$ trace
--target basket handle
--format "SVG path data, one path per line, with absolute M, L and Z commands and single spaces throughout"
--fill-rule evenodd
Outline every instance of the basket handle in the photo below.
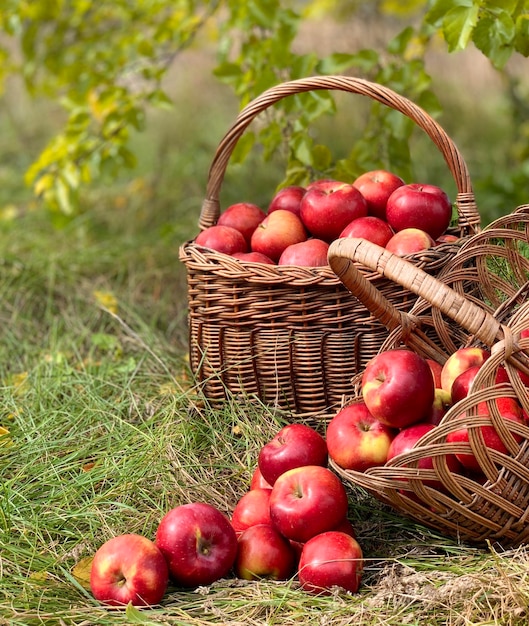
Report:
M 361 272 L 356 264 L 365 266 L 426 300 L 488 346 L 504 339 L 506 328 L 491 314 L 452 289 L 446 284 L 417 267 L 408 261 L 369 241 L 357 238 L 340 238 L 331 243 L 328 254 L 329 264 L 343 283 L 366 307 L 374 315 L 390 330 L 394 330 L 397 326 L 411 323 L 409 314 L 397 310 L 387 299 Z M 417 346 L 418 339 L 410 332 L 407 343 L 412 347 Z
M 220 191 L 230 157 L 239 139 L 256 116 L 269 107 L 286 97 L 305 92 L 322 89 L 344 91 L 366 96 L 402 113 L 408 117 L 424 130 L 440 151 L 456 183 L 457 195 L 455 203 L 459 217 L 459 227 L 462 233 L 473 234 L 479 229 L 480 217 L 476 204 L 470 176 L 465 162 L 457 147 L 443 129 L 429 114 L 416 104 L 386 87 L 363 79 L 345 76 L 315 76 L 285 82 L 266 90 L 243 108 L 218 146 L 209 170 L 206 195 L 202 205 L 199 222 L 199 228 L 204 229 L 215 224 L 220 216 Z

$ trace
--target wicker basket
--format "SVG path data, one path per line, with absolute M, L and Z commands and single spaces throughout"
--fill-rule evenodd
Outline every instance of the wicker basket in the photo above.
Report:
M 350 381 L 377 351 L 387 335 L 387 330 L 356 298 L 352 297 L 329 267 L 275 266 L 238 261 L 227 255 L 210 250 L 189 241 L 180 246 L 180 258 L 187 268 L 189 315 L 190 364 L 197 383 L 212 406 L 219 404 L 231 395 L 256 398 L 294 416 L 330 415 L 350 389 Z M 387 88 L 364 80 L 341 76 L 319 76 L 287 82 L 265 91 L 242 110 L 218 146 L 210 168 L 206 196 L 200 213 L 199 228 L 204 229 L 215 224 L 220 214 L 219 194 L 229 159 L 240 137 L 258 114 L 284 98 L 312 90 L 338 90 L 370 97 L 407 116 L 426 132 L 441 153 L 456 183 L 458 222 L 453 232 L 464 238 L 478 231 L 480 223 L 467 167 L 457 148 L 439 125 L 421 108 Z M 413 263 L 434 275 L 455 255 L 461 245 L 446 243 L 411 257 Z M 409 292 L 365 268 L 366 279 L 373 281 L 398 310 L 409 310 L 416 298 Z
M 436 348 L 424 333 L 424 326 L 432 325 L 447 341 L 447 355 L 450 351 L 449 344 L 490 346 L 492 356 L 483 365 L 467 397 L 451 407 L 437 427 L 421 438 L 410 452 L 399 455 L 383 466 L 370 469 L 363 473 L 342 469 L 333 462 L 333 467 L 346 481 L 364 488 L 405 515 L 451 536 L 475 543 L 497 541 L 503 545 L 515 545 L 529 541 L 529 428 L 527 424 L 502 417 L 495 402 L 500 397 L 516 398 L 527 417 L 529 410 L 529 388 L 522 382 L 520 374 L 529 375 L 529 338 L 521 338 L 522 329 L 529 329 L 529 243 L 529 204 L 496 221 L 466 241 L 461 250 L 437 277 L 430 276 L 406 261 L 362 240 L 341 240 L 332 244 L 329 252 L 331 265 L 349 289 L 353 290 L 369 309 L 374 311 L 392 331 L 394 341 L 401 341 L 425 357 Z M 371 267 L 387 278 L 409 289 L 419 296 L 415 306 L 409 313 L 398 312 L 357 270 L 358 262 Z M 482 471 L 473 473 L 462 473 L 450 471 L 446 455 L 473 453 Z M 485 446 L 480 426 L 494 426 L 506 448 L 502 453 Z M 466 413 L 464 423 L 469 430 L 469 443 L 447 442 L 448 435 L 462 426 L 462 413 Z M 422 469 L 417 465 L 426 457 L 434 458 L 434 469 Z M 505 382 L 496 383 L 499 367 L 505 368 L 509 379 Z

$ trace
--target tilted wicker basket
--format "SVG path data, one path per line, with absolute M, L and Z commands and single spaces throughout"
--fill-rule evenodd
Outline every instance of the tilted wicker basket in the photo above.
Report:
M 411 451 L 399 455 L 383 466 L 369 469 L 363 473 L 343 469 L 333 463 L 334 468 L 344 480 L 366 489 L 377 498 L 417 521 L 451 536 L 475 543 L 495 540 L 503 545 L 515 545 L 529 541 L 529 389 L 521 378 L 529 374 L 529 340 L 522 331 L 529 329 L 529 205 L 524 205 L 509 215 L 500 218 L 466 241 L 458 255 L 451 260 L 437 277 L 430 276 L 406 261 L 362 240 L 343 239 L 332 244 L 329 252 L 330 264 L 341 279 L 392 331 L 392 344 L 380 348 L 395 347 L 399 342 L 424 356 L 430 356 L 439 349 L 423 331 L 430 325 L 445 339 L 445 357 L 455 348 L 465 345 L 479 345 L 490 348 L 491 356 L 481 368 L 467 396 L 449 409 L 439 425 L 420 439 Z M 358 263 L 374 269 L 382 275 L 414 292 L 419 298 L 410 313 L 396 311 L 380 292 L 357 271 Z M 450 471 L 447 455 L 474 454 L 481 471 L 471 473 Z M 521 422 L 506 418 L 499 410 L 497 400 L 504 397 L 516 399 L 524 413 Z M 486 447 L 481 426 L 493 426 L 504 445 L 503 452 Z M 469 430 L 469 443 L 447 441 L 448 435 L 463 426 Z M 434 469 L 422 469 L 417 465 L 428 456 L 434 459 Z M 509 379 L 501 383 L 497 376 L 499 367 L 504 368 Z M 359 394 L 349 402 L 360 401 Z
M 188 287 L 190 364 L 198 385 L 212 405 L 220 404 L 231 395 L 256 398 L 294 416 L 329 415 L 350 389 L 350 381 L 377 351 L 387 335 L 387 330 L 343 285 L 329 267 L 276 266 L 244 262 L 187 241 L 180 248 L 180 259 L 186 266 Z M 456 183 L 458 223 L 453 232 L 464 238 L 480 230 L 480 220 L 467 167 L 457 148 L 441 127 L 421 108 L 386 87 L 360 79 L 342 76 L 318 76 L 286 82 L 264 92 L 242 110 L 219 144 L 210 167 L 206 195 L 200 213 L 199 226 L 202 230 L 217 223 L 221 210 L 219 198 L 222 182 L 233 150 L 246 129 L 259 114 L 282 99 L 312 90 L 339 90 L 368 97 L 400 112 L 425 131 L 442 155 Z M 435 275 L 459 249 L 459 244 L 445 243 L 411 257 L 412 263 Z M 409 310 L 416 297 L 364 267 L 366 279 L 375 283 L 397 309 Z

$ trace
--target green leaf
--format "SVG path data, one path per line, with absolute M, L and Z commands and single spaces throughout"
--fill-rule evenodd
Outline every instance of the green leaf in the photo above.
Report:
M 490 59 L 495 67 L 499 69 L 503 67 L 513 53 L 513 42 L 516 30 L 515 25 L 510 15 L 501 10 L 495 17 L 488 15 L 481 18 L 475 28 L 472 39 L 477 48 L 486 56 Z
M 449 52 L 465 49 L 471 39 L 473 31 L 478 21 L 479 5 L 470 3 L 470 6 L 467 5 L 454 7 L 444 16 L 442 29 L 444 37 L 448 45 Z
M 515 22 L 515 33 L 514 44 L 516 51 L 523 55 L 525 57 L 529 57 L 529 15 L 520 15 Z
M 325 172 L 331 167 L 332 161 L 332 153 L 328 147 L 320 144 L 313 146 L 312 153 L 312 166 L 317 170 L 321 172 Z
M 435 0 L 425 15 L 425 22 L 435 26 L 440 26 L 447 13 L 454 8 L 461 5 L 461 2 L 457 0 Z
M 239 139 L 233 151 L 231 156 L 230 161 L 234 163 L 242 163 L 248 155 L 253 147 L 255 143 L 256 138 L 254 133 L 250 131 L 246 131 Z
M 390 41 L 387 48 L 388 52 L 391 54 L 402 56 L 415 33 L 414 29 L 411 26 L 406 28 Z

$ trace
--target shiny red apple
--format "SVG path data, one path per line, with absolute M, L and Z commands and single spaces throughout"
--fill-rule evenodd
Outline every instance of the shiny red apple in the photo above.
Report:
M 361 238 L 365 239 L 384 248 L 389 241 L 393 237 L 394 233 L 390 226 L 383 220 L 369 214 L 368 216 L 360 217 L 349 223 L 340 234 L 339 237 Z
M 369 215 L 377 217 L 386 221 L 386 208 L 387 202 L 392 193 L 398 188 L 404 185 L 405 181 L 397 175 L 387 170 L 380 169 L 368 171 L 362 174 L 357 177 L 353 184 L 362 194 L 367 202 Z
M 201 231 L 194 240 L 196 244 L 222 253 L 230 255 L 236 252 L 248 252 L 248 245 L 242 233 L 236 229 L 229 226 L 221 225 L 216 224 Z
M 328 461 L 327 445 L 324 437 L 313 428 L 305 424 L 299 423 L 291 423 L 281 428 L 272 439 L 261 448 L 258 455 L 258 466 L 263 477 L 272 487 L 279 476 L 288 470 L 305 465 L 317 465 L 326 466 Z
M 371 467 L 383 465 L 386 461 L 389 448 L 396 431 L 380 421 L 371 414 L 362 400 L 353 404 L 343 407 L 330 421 L 327 428 L 326 438 L 329 455 L 341 468 L 362 472 Z
M 281 209 L 282 210 L 287 210 L 292 212 L 299 216 L 301 200 L 306 191 L 303 186 L 293 185 L 285 187 L 276 192 L 271 201 L 268 208 L 268 213 Z
M 424 358 L 409 349 L 394 349 L 381 352 L 371 359 L 366 365 L 361 381 L 362 397 L 368 409 L 372 415 L 383 423 L 393 428 L 401 428 L 423 420 L 428 414 L 434 401 L 435 391 L 433 376 L 430 367 Z
M 90 587 L 95 598 L 107 605 L 125 607 L 129 603 L 135 606 L 145 606 L 159 604 L 165 593 L 169 578 L 168 566 L 162 553 L 153 541 L 143 536 L 136 534 L 123 534 L 112 538 L 103 544 L 96 552 L 92 562 L 90 576 Z
M 316 267 L 328 265 L 327 255 L 329 244 L 321 239 L 311 238 L 305 241 L 290 245 L 283 251 L 278 261 L 278 265 L 286 265 Z
M 233 510 L 231 518 L 231 523 L 235 531 L 239 534 L 251 526 L 259 524 L 271 524 L 269 503 L 272 488 L 256 488 L 248 491 L 238 500 Z
M 300 218 L 292 212 L 285 210 L 279 209 L 267 215 L 263 221 L 259 224 L 253 233 L 251 239 L 251 251 L 258 252 L 267 256 L 275 262 L 278 261 L 283 251 L 290 245 L 304 241 L 308 238 L 307 231 Z
M 217 221 L 217 225 L 223 225 L 232 227 L 241 232 L 246 240 L 248 247 L 250 246 L 251 237 L 256 227 L 262 222 L 265 217 L 265 212 L 258 206 L 252 203 L 246 202 L 240 202 L 231 205 L 221 213 Z
M 389 251 L 399 256 L 404 256 L 418 253 L 433 247 L 435 243 L 428 233 L 421 229 L 417 228 L 407 228 L 395 233 L 387 243 L 385 247 Z
M 336 474 L 326 467 L 309 465 L 295 468 L 286 472 L 279 477 L 274 484 L 270 498 L 270 514 L 273 525 L 287 538 L 294 541 L 304 543 L 317 534 L 332 529 L 342 522 L 346 516 L 348 508 L 347 495 L 343 484 Z

